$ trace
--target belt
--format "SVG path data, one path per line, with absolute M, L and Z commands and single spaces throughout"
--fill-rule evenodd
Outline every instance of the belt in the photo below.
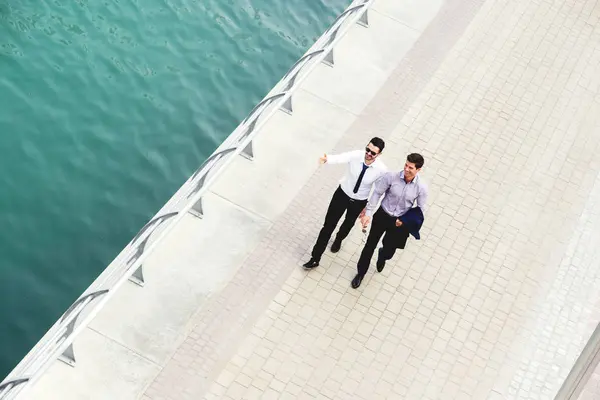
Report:
M 401 217 L 399 216 L 395 216 L 390 214 L 386 211 L 384 210 L 382 206 L 380 206 L 379 209 L 388 216 L 388 217 L 397 219 Z
M 339 185 L 338 190 L 343 191 L 341 192 L 345 194 L 351 202 L 359 202 L 366 201 L 369 199 L 354 199 L 351 197 L 346 193 L 345 193 L 341 187 L 341 185 Z

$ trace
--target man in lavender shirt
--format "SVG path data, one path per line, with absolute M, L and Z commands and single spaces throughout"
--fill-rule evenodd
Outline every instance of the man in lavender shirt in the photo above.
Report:
M 420 154 L 413 153 L 408 155 L 402 172 L 388 172 L 378 179 L 375 184 L 373 193 L 368 202 L 365 214 L 361 219 L 364 228 L 373 220 L 368 237 L 357 264 L 357 274 L 351 283 L 353 288 L 358 288 L 369 267 L 375 249 L 381 237 L 385 234 L 383 244 L 378 253 L 377 268 L 378 272 L 382 271 L 387 260 L 391 259 L 400 243 L 405 242 L 410 233 L 399 218 L 416 205 L 424 212 L 428 194 L 428 187 L 418 175 L 425 161 Z M 380 206 L 377 210 L 378 202 L 384 196 Z

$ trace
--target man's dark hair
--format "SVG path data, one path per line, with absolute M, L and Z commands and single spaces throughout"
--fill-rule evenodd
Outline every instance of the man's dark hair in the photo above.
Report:
M 373 137 L 370 141 L 369 143 L 373 144 L 375 146 L 379 149 L 379 153 L 381 153 L 383 150 L 385 146 L 385 141 L 378 137 Z
M 407 161 L 411 163 L 415 164 L 416 169 L 419 169 L 423 167 L 424 163 L 424 157 L 417 153 L 412 153 L 407 156 Z

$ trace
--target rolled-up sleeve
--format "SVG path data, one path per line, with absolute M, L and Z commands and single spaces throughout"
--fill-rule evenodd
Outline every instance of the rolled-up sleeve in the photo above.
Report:
M 371 217 L 377 208 L 380 200 L 391 184 L 391 173 L 387 173 L 383 175 L 375 182 L 373 191 L 366 207 L 365 215 Z
M 337 155 L 330 154 L 326 154 L 327 158 L 327 164 L 340 164 L 349 162 L 356 158 L 357 156 L 359 157 L 363 156 L 361 151 L 349 151 L 351 152 L 347 152 L 341 153 Z

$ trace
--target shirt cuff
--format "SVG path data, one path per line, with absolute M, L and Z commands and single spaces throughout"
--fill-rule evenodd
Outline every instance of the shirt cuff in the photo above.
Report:
M 326 154 L 327 160 L 326 158 L 326 163 L 331 164 L 336 164 L 340 163 L 340 155 Z

